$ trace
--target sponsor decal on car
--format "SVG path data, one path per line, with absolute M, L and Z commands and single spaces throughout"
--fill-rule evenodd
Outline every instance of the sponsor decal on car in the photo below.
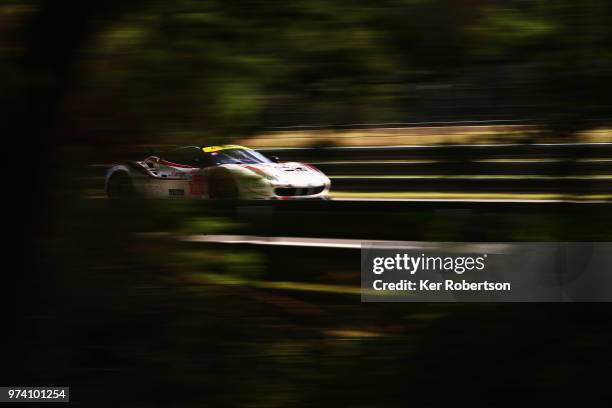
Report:
M 221 145 L 219 146 L 211 146 L 203 147 L 202 149 L 205 153 L 216 152 L 221 150 L 230 149 L 246 149 L 245 147 L 238 145 Z

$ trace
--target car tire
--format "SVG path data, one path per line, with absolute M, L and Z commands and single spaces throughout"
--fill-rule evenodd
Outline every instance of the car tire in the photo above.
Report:
M 113 199 L 124 198 L 128 198 L 133 197 L 135 192 L 132 180 L 128 174 L 124 172 L 119 172 L 112 175 L 109 180 L 107 190 L 108 197 Z

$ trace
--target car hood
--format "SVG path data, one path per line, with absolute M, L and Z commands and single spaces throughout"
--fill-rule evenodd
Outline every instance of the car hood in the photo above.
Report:
M 297 162 L 284 162 L 280 163 L 241 164 L 239 166 L 268 179 L 276 184 L 283 185 L 316 186 L 327 183 L 329 180 L 325 175 L 313 166 Z

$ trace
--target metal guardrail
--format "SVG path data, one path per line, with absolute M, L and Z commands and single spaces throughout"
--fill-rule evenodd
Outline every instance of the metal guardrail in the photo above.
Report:
M 565 194 L 612 194 L 612 179 L 558 178 L 553 177 L 531 178 L 487 178 L 451 177 L 429 178 L 384 178 L 366 177 L 336 178 L 332 177 L 332 187 L 336 190 L 345 191 L 374 192 L 378 191 L 397 192 L 477 192 L 504 193 L 542 193 Z
M 612 159 L 584 161 L 548 160 L 532 161 L 519 159 L 515 161 L 410 161 L 403 162 L 399 161 L 371 161 L 367 162 L 353 161 L 316 161 L 311 163 L 329 176 L 375 175 L 379 176 L 392 175 L 420 176 L 469 174 L 487 176 L 501 176 L 505 175 L 528 176 L 532 175 L 555 176 L 569 174 L 578 176 L 601 175 L 612 175 Z
M 595 194 L 612 193 L 612 181 L 609 177 L 612 173 L 612 143 L 584 143 L 546 144 L 453 145 L 366 147 L 288 148 L 282 149 L 260 149 L 264 154 L 280 156 L 281 160 L 312 162 L 333 179 L 333 190 L 364 192 L 368 191 L 491 192 Z

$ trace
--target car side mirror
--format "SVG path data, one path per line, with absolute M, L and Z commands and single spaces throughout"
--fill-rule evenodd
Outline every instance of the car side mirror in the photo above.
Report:
M 270 158 L 273 162 L 278 163 L 280 162 L 280 160 L 278 156 L 271 156 Z

